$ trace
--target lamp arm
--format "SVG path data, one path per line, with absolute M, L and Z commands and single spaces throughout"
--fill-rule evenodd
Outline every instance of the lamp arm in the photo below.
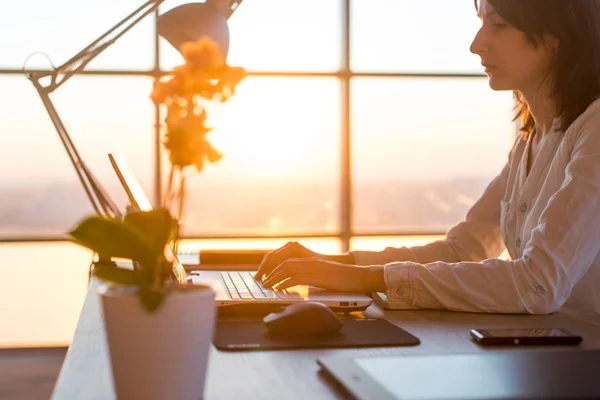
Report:
M 60 66 L 50 71 L 25 71 L 26 76 L 34 85 L 47 111 L 83 187 L 96 213 L 103 215 L 115 217 L 122 217 L 119 209 L 82 160 L 50 98 L 50 94 L 67 81 L 71 76 L 81 71 L 95 58 L 149 14 L 155 11 L 164 0 L 149 0 L 70 59 Z M 50 81 L 45 85 L 41 84 L 42 79 L 50 77 Z
M 148 15 L 156 10 L 165 0 L 148 0 L 148 1 L 103 34 L 74 56 L 63 64 L 51 71 L 39 71 L 27 72 L 27 76 L 31 79 L 41 80 L 42 78 L 51 77 L 51 82 L 43 88 L 49 93 L 51 93 L 63 84 L 73 75 L 82 70 L 95 58 Z M 115 36 L 110 36 L 115 33 L 116 32 Z
M 115 217 L 120 217 L 121 213 L 116 205 L 101 186 L 84 163 L 69 136 L 49 96 L 49 93 L 40 85 L 38 81 L 32 81 L 35 86 L 57 132 L 81 183 L 94 209 L 97 214 Z
M 116 217 L 122 217 L 118 207 L 112 200 L 82 160 L 50 98 L 50 94 L 60 87 L 72 76 L 81 71 L 95 58 L 148 15 L 156 10 L 166 0 L 149 0 L 107 31 L 70 59 L 60 66 L 48 71 L 44 70 L 38 70 L 24 71 L 26 76 L 34 85 L 47 111 L 83 187 L 96 213 Z M 244 0 L 215 0 L 229 2 L 226 12 L 228 19 Z M 44 79 L 47 84 L 40 83 Z

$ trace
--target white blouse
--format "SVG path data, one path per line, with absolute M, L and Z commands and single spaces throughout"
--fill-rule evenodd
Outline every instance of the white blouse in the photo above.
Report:
M 471 312 L 548 314 L 562 307 L 596 315 L 600 314 L 600 101 L 596 100 L 565 132 L 560 131 L 559 119 L 555 120 L 552 128 L 542 139 L 539 152 L 528 176 L 526 169 L 531 138 L 524 140 L 522 136 L 517 139 L 502 171 L 488 186 L 481 197 L 467 213 L 466 218 L 448 231 L 444 240 L 412 248 L 387 248 L 380 252 L 353 251 L 356 263 L 362 265 L 383 265 L 388 308 L 412 308 L 444 309 Z M 498 258 L 506 248 L 511 257 L 510 261 Z

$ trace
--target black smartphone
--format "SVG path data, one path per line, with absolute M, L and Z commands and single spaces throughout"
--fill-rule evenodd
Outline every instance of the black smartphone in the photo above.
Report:
M 582 340 L 581 336 L 572 333 L 567 330 L 560 328 L 521 328 L 517 329 L 471 329 L 471 335 L 476 342 L 482 345 L 578 345 Z

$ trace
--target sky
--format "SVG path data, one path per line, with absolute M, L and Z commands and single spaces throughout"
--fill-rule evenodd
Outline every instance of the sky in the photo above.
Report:
M 486 78 L 462 79 L 398 79 L 360 78 L 352 82 L 352 150 L 354 179 L 361 180 L 417 179 L 432 180 L 481 175 L 493 177 L 505 162 L 515 129 L 511 119 L 511 94 L 491 91 Z M 333 78 L 278 78 L 250 77 L 240 84 L 237 94 L 213 115 L 216 127 L 210 137 L 225 157 L 220 163 L 207 167 L 202 175 L 206 181 L 295 179 L 300 180 L 339 180 L 340 84 Z M 470 0 L 352 0 L 352 68 L 359 72 L 482 72 L 479 58 L 469 53 L 469 45 L 480 23 Z M 245 0 L 229 21 L 231 41 L 228 63 L 254 71 L 286 71 L 335 72 L 341 65 L 342 0 Z M 79 152 L 102 181 L 114 179 L 105 154 L 110 151 L 122 153 L 129 159 L 134 170 L 147 185 L 152 181 L 153 145 L 153 109 L 149 97 L 152 81 L 144 77 L 74 77 L 51 96 Z M 28 68 L 48 67 L 48 60 L 37 51 L 45 52 L 55 66 L 64 62 L 143 2 L 131 0 L 107 0 L 100 3 L 89 0 L 59 0 L 35 4 L 12 1 L 11 12 L 0 15 L 0 34 L 11 39 L 0 41 L 0 68 L 21 68 L 29 55 Z M 33 85 L 22 75 L 0 76 L 1 169 L 12 172 L 1 180 L 5 183 L 57 182 L 74 180 L 74 173 Z M 91 63 L 86 69 L 149 69 L 152 65 L 152 17 L 147 18 Z M 181 56 L 161 38 L 161 66 L 167 70 L 181 63 Z M 166 0 L 160 11 L 165 11 L 184 2 Z

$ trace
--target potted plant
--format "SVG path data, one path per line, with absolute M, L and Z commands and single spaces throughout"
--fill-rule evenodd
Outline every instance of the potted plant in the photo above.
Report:
M 118 398 L 129 399 L 162 399 L 166 398 L 197 399 L 202 397 L 210 347 L 215 320 L 214 290 L 205 286 L 180 284 L 176 279 L 172 279 L 173 263 L 165 254 L 169 254 L 168 248 L 174 237 L 177 227 L 177 222 L 166 209 L 130 213 L 122 220 L 96 216 L 86 218 L 69 234 L 75 242 L 96 252 L 99 261 L 94 264 L 93 275 L 105 282 L 100 291 L 101 301 L 116 393 Z M 113 259 L 129 259 L 129 269 Z
M 163 143 L 169 154 L 171 168 L 161 210 L 128 213 L 122 220 L 95 216 L 85 219 L 70 234 L 73 240 L 97 253 L 99 259 L 94 265 L 93 275 L 108 283 L 101 291 L 101 297 L 116 394 L 121 399 L 197 399 L 202 397 L 210 343 L 213 334 L 215 314 L 214 291 L 208 287 L 179 284 L 173 276 L 173 261 L 168 255 L 177 253 L 177 245 L 182 233 L 180 227 L 184 220 L 184 206 L 186 198 L 186 169 L 201 171 L 205 163 L 218 161 L 222 155 L 208 142 L 207 135 L 211 130 L 207 116 L 212 103 L 224 103 L 234 94 L 236 86 L 245 76 L 245 69 L 227 65 L 215 42 L 205 37 L 196 42 L 184 42 L 180 49 L 186 63 L 155 83 L 150 98 L 166 112 Z M 114 261 L 119 258 L 131 260 L 131 268 L 122 268 Z

